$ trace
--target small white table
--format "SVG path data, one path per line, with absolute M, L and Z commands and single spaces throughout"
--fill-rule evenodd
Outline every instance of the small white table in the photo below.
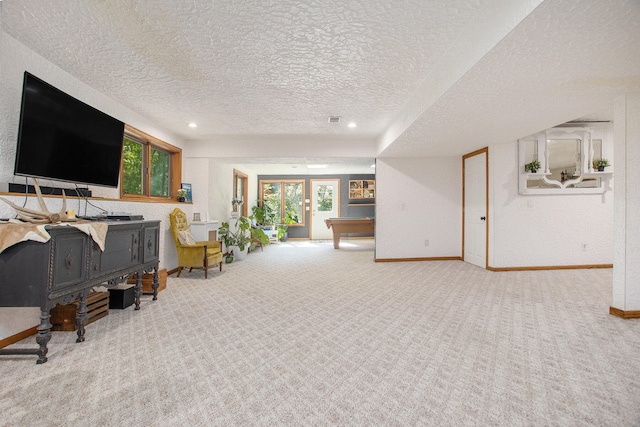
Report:
M 196 241 L 209 241 L 218 240 L 217 233 L 219 226 L 219 220 L 211 220 L 209 221 L 194 221 L 190 223 L 191 232 L 194 237 Z
M 276 227 L 271 228 L 273 229 L 267 230 L 263 230 L 267 236 L 268 236 L 271 243 L 278 243 L 278 231 Z

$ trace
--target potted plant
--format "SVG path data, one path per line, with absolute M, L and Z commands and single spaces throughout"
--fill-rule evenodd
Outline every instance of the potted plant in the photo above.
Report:
M 274 233 L 276 232 L 277 218 L 278 216 L 272 206 L 264 200 L 257 200 L 257 205 L 252 207 L 252 213 L 250 217 L 254 222 L 255 220 L 256 227 L 262 230 L 273 230 L 273 232 L 267 232 L 266 234 L 275 237 Z
M 234 233 L 230 230 L 228 222 L 222 222 L 217 232 L 219 238 L 221 239 L 228 254 L 232 253 L 232 248 L 235 244 Z
M 249 246 L 251 242 L 250 234 L 248 231 L 250 227 L 250 221 L 244 216 L 238 217 L 235 227 L 231 228 L 229 222 L 222 222 L 220 227 L 218 233 L 229 253 L 233 253 L 233 256 L 238 259 L 242 258 L 242 255 Z
M 232 208 L 231 217 L 237 218 L 240 214 L 239 208 L 243 203 L 243 197 L 239 198 L 241 199 L 235 198 L 232 199 Z
M 540 170 L 541 165 L 539 161 L 538 160 L 534 160 L 531 162 L 526 164 L 525 167 L 525 172 L 527 172 L 536 173 L 539 168 Z
M 288 226 L 291 224 L 298 223 L 299 219 L 297 213 L 293 210 L 289 210 L 286 215 L 284 219 L 282 224 L 277 225 L 278 235 L 278 239 L 282 241 L 286 241 L 288 237 L 287 234 Z
M 598 170 L 599 171 L 604 171 L 605 167 L 606 167 L 610 166 L 610 162 L 606 159 L 598 159 L 600 160 L 595 160 L 593 163 L 593 168 Z
M 232 230 L 228 222 L 222 222 L 218 230 L 218 234 L 222 240 L 228 251 L 235 258 L 239 260 L 243 259 L 249 249 L 255 249 L 255 244 L 252 240 L 260 241 L 264 244 L 268 243 L 268 238 L 262 229 L 252 228 L 250 220 L 246 217 L 240 216 Z
M 252 213 L 251 217 L 255 222 L 258 227 L 264 228 L 272 226 L 276 224 L 277 215 L 269 205 L 258 199 L 258 205 L 252 207 Z
M 181 188 L 177 190 L 177 198 L 178 202 L 185 202 L 187 194 L 186 190 Z
M 269 244 L 269 236 L 265 233 L 263 229 L 253 226 L 250 227 L 251 240 L 250 247 L 249 246 L 250 251 L 254 250 L 259 242 L 262 246 Z

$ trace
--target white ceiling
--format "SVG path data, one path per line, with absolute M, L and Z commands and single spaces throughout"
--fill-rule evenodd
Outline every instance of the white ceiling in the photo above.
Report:
M 610 118 L 615 95 L 640 91 L 640 0 L 544 0 L 226 0 L 161 0 L 132 2 L 128 0 L 49 0 L 44 7 L 38 0 L 6 0 L 2 3 L 2 30 L 85 83 L 189 141 L 215 144 L 226 136 L 243 138 L 222 161 L 254 165 L 266 163 L 285 165 L 285 169 L 304 169 L 306 163 L 330 163 L 351 173 L 371 172 L 372 150 L 377 157 L 404 157 L 461 155 L 487 145 L 509 141 L 579 117 Z M 319 136 L 341 140 L 340 144 L 365 140 L 374 148 L 361 155 L 332 153 L 330 157 L 263 155 L 255 159 L 247 148 L 257 141 L 294 140 L 296 154 L 317 142 Z M 328 116 L 342 116 L 340 124 L 328 124 Z M 186 126 L 189 122 L 199 123 L 195 130 Z M 346 125 L 352 121 L 358 124 L 353 130 Z
M 273 157 L 266 160 L 263 158 L 225 158 L 221 159 L 222 162 L 232 164 L 237 168 L 245 173 L 254 173 L 264 175 L 286 174 L 291 175 L 328 175 L 351 174 L 368 174 L 375 173 L 375 159 L 367 158 L 355 158 L 351 157 L 345 158 L 328 157 L 318 158 L 313 157 L 297 158 L 286 157 L 288 158 Z

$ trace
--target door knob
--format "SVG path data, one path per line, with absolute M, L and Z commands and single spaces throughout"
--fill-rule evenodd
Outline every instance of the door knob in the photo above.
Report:
M 485 219 L 486 221 L 486 216 L 482 216 L 480 219 L 484 221 Z

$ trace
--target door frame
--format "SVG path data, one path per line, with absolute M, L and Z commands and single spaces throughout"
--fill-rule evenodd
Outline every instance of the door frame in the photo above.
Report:
M 238 195 L 238 190 L 237 185 L 239 180 L 242 181 L 242 193 L 240 195 L 244 201 L 240 208 L 241 209 L 240 214 L 242 216 L 248 216 L 248 206 L 249 202 L 248 197 L 248 175 L 234 168 L 233 171 L 233 196 L 235 199 Z
M 309 199 L 310 201 L 309 206 L 310 210 L 309 215 L 309 239 L 313 241 L 313 210 L 315 201 L 314 198 L 313 185 L 314 181 L 337 181 L 337 192 L 336 192 L 338 200 L 337 207 L 337 216 L 340 217 L 340 208 L 341 198 L 340 194 L 341 188 L 341 180 L 338 176 L 333 178 L 309 178 L 309 192 L 310 196 Z
M 485 227 L 485 269 L 489 269 L 489 190 L 489 153 L 488 146 L 464 155 L 462 157 L 462 260 L 465 261 L 465 202 L 466 198 L 465 179 L 465 163 L 466 159 L 485 153 L 485 210 L 486 214 Z

